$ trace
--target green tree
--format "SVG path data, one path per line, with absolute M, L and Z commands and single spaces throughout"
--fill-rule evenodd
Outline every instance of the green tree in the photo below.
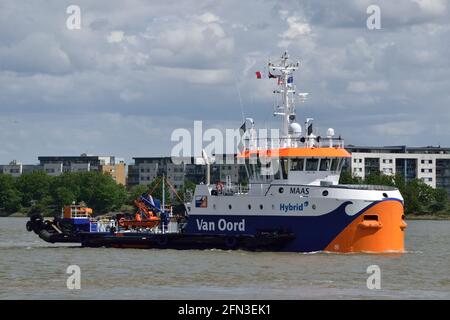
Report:
M 81 176 L 80 196 L 79 201 L 83 201 L 94 210 L 94 213 L 103 213 L 120 208 L 127 200 L 127 195 L 125 187 L 115 182 L 111 175 L 98 172 L 83 172 Z
M 161 204 L 162 202 L 162 177 L 156 177 L 148 186 L 149 193 L 151 194 L 153 198 L 161 200 Z M 169 205 L 171 204 L 170 193 L 170 189 L 167 183 L 164 184 L 165 194 L 165 202 L 168 206 Z
M 22 194 L 22 206 L 29 206 L 32 204 L 32 200 L 39 201 L 45 197 L 50 196 L 50 185 L 51 177 L 41 171 L 38 171 L 30 173 L 25 173 L 18 177 L 16 183 L 18 191 Z
M 53 204 L 58 207 L 61 208 L 66 205 L 68 205 L 72 203 L 73 202 L 77 202 L 77 197 L 73 191 L 69 187 L 65 186 L 59 186 L 52 192 L 53 198 Z
M 364 180 L 364 184 L 375 185 L 391 186 L 395 186 L 395 184 L 394 177 L 390 176 L 384 174 L 379 171 L 374 171 L 376 172 L 371 172 Z
M 339 183 L 342 184 L 362 184 L 362 179 L 351 174 L 351 172 L 347 171 L 343 171 L 340 176 Z
M 16 185 L 16 179 L 10 175 L 6 174 L 0 174 L 0 209 L 2 209 L 8 213 L 13 213 L 21 209 L 22 198 L 21 193 L 17 190 Z
M 434 198 L 432 202 L 429 207 L 431 211 L 431 212 L 435 213 L 442 212 L 446 212 L 448 215 L 448 210 L 447 212 L 448 206 L 449 198 L 446 190 L 441 188 L 436 188 L 434 191 Z
M 132 187 L 131 187 L 128 193 L 128 201 L 130 204 L 141 195 L 145 193 L 150 191 L 149 186 L 145 185 L 136 185 Z
M 177 204 L 182 204 L 186 201 L 185 197 L 187 193 L 189 193 L 193 195 L 195 191 L 196 185 L 194 182 L 187 180 L 186 179 L 182 187 L 177 193 L 178 196 L 176 197 L 175 202 Z

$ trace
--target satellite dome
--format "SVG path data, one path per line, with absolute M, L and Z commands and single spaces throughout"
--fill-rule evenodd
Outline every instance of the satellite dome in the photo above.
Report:
M 288 133 L 297 137 L 300 136 L 302 131 L 301 126 L 299 123 L 293 122 L 294 123 L 290 123 L 288 131 Z
M 332 128 L 328 128 L 327 131 L 327 137 L 333 137 L 335 134 L 334 129 Z

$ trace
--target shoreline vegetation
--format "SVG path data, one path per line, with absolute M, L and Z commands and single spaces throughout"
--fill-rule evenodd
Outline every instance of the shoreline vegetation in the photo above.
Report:
M 0 217 L 27 217 L 39 213 L 46 217 L 59 216 L 63 207 L 70 204 L 83 202 L 94 211 L 94 216 L 115 212 L 123 212 L 134 213 L 135 209 L 133 203 L 135 199 L 145 192 L 150 192 L 155 198 L 162 199 L 162 189 L 161 177 L 157 177 L 154 181 L 147 185 L 139 185 L 128 188 L 115 182 L 109 173 L 97 172 L 86 172 L 66 173 L 56 176 L 50 176 L 41 171 L 25 173 L 18 177 L 0 173 Z M 170 192 L 169 186 L 165 184 L 166 204 L 174 205 L 174 213 L 181 203 L 187 190 L 192 192 L 196 185 L 191 182 L 186 182 L 184 187 L 176 194 Z
M 18 177 L 13 177 L 6 174 L 0 174 L 0 217 L 27 217 L 38 212 L 46 217 L 59 216 L 64 205 L 83 202 L 94 210 L 95 216 L 113 212 L 134 212 L 133 200 L 145 192 L 149 192 L 156 198 L 161 199 L 162 191 L 161 177 L 157 177 L 154 181 L 147 185 L 139 185 L 128 188 L 115 182 L 108 173 L 90 172 L 64 173 L 58 176 L 50 176 L 41 171 L 26 173 Z M 371 173 L 364 180 L 344 171 L 341 175 L 339 184 L 358 184 L 385 185 L 398 188 L 404 199 L 406 220 L 450 220 L 450 212 L 449 197 L 446 190 L 438 188 L 434 189 L 418 179 L 406 181 L 402 175 L 388 176 L 378 172 Z M 188 192 L 193 193 L 195 184 L 187 180 L 182 189 L 175 195 L 165 184 L 166 203 L 170 204 L 179 209 L 183 206 L 184 195 Z

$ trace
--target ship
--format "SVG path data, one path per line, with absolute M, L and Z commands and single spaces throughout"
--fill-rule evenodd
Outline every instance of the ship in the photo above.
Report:
M 336 136 L 334 128 L 328 128 L 323 138 L 315 128 L 313 118 L 305 118 L 303 131 L 296 113 L 296 103 L 305 102 L 308 94 L 297 90 L 294 80 L 294 74 L 300 67 L 300 63 L 291 61 L 288 53 L 284 52 L 279 60 L 267 62 L 268 78 L 276 79 L 276 89 L 272 91 L 278 98 L 273 114 L 282 118 L 277 138 L 261 139 L 257 137 L 253 119 L 247 118 L 241 128 L 244 142 L 236 158 L 240 163 L 244 164 L 248 175 L 248 185 L 233 185 L 230 181 L 211 183 L 209 175 L 209 162 L 205 160 L 208 166 L 207 181 L 197 185 L 190 201 L 185 202 L 185 213 L 182 219 L 175 220 L 165 208 L 140 199 L 142 206 L 156 213 L 150 225 L 138 225 L 134 222 L 120 223 L 120 217 L 108 221 L 109 230 L 88 229 L 77 229 L 68 234 L 52 227 L 53 222 L 44 221 L 40 216 L 32 217 L 28 229 L 39 233 L 43 228 L 52 234 L 40 238 L 50 242 L 78 242 L 85 246 L 103 246 L 189 249 L 206 248 L 264 250 L 291 252 L 383 253 L 404 251 L 405 228 L 404 200 L 396 187 L 372 185 L 345 185 L 339 183 L 340 175 L 346 162 L 352 157 L 345 148 L 342 136 Z M 87 219 L 86 224 L 103 224 Z

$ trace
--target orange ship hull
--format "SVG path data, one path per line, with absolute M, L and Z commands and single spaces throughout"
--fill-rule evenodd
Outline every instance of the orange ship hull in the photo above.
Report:
M 380 202 L 370 208 L 365 212 L 359 216 L 340 233 L 325 249 L 325 251 L 346 253 L 359 252 L 384 253 L 387 252 L 404 252 L 404 231 L 407 225 L 404 219 L 404 213 L 402 203 L 396 200 L 389 200 Z

